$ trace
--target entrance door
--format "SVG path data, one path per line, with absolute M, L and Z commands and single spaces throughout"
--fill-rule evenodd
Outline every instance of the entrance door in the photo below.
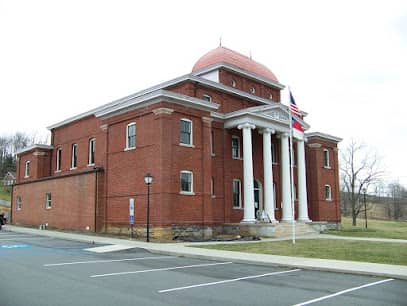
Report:
M 260 217 L 262 206 L 262 201 L 261 186 L 260 182 L 256 180 L 254 180 L 254 197 L 255 215 L 256 219 L 260 219 L 261 215 Z

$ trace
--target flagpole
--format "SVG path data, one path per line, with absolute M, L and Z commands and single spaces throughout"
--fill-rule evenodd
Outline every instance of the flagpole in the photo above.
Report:
M 295 244 L 296 240 L 295 233 L 295 216 L 294 195 L 294 175 L 293 166 L 294 166 L 293 159 L 293 123 L 292 125 L 293 120 L 291 108 L 291 100 L 289 103 L 289 119 L 290 135 L 289 139 L 290 143 L 290 180 L 291 186 L 290 184 L 291 198 L 291 203 L 292 225 L 292 244 Z M 288 87 L 290 96 L 289 99 L 291 99 L 291 92 L 290 87 Z

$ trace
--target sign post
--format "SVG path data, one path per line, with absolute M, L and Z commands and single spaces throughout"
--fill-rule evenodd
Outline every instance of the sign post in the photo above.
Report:
M 129 221 L 131 228 L 131 238 L 133 238 L 133 234 L 134 220 L 134 198 L 130 198 L 129 201 Z

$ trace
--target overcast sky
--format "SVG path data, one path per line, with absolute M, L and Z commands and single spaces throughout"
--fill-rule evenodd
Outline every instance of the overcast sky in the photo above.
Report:
M 309 113 L 306 120 L 311 126 L 311 131 L 319 131 L 344 138 L 343 145 L 353 138 L 363 141 L 379 152 L 386 167 L 388 180 L 397 180 L 407 185 L 407 1 L 225 1 L 197 1 L 47 0 L 0 0 L 0 134 L 11 134 L 17 131 L 46 133 L 45 127 L 82 112 L 164 81 L 189 73 L 199 57 L 218 46 L 220 36 L 224 46 L 247 55 L 252 54 L 253 59 L 269 67 L 283 85 L 290 85 L 299 108 Z

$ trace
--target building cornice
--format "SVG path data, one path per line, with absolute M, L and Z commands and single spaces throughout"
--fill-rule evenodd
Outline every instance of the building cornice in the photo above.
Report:
M 159 84 L 130 95 L 126 96 L 85 112 L 69 118 L 47 127 L 47 129 L 51 130 L 68 124 L 99 113 L 109 112 L 109 109 L 115 109 L 119 107 L 123 104 L 128 104 L 128 102 L 140 97 L 178 84 L 187 81 L 197 82 L 198 83 L 208 87 L 217 89 L 224 92 L 253 101 L 268 105 L 272 105 L 280 102 L 274 102 L 268 99 L 262 98 L 226 85 L 205 79 L 196 75 L 196 73 L 191 73 Z M 191 97 L 197 100 L 202 100 L 193 97 Z
M 14 154 L 18 155 L 22 153 L 28 152 L 35 149 L 44 149 L 49 150 L 53 149 L 53 146 L 49 145 L 39 144 L 35 144 L 28 147 L 19 150 Z
M 309 132 L 311 133 L 306 133 L 306 137 L 309 139 L 313 137 L 316 137 L 329 140 L 332 141 L 337 142 L 337 143 L 342 141 L 343 139 L 338 137 L 323 133 L 319 132 Z
M 125 102 L 106 109 L 101 110 L 95 113 L 95 117 L 109 117 L 118 113 L 121 112 L 142 107 L 160 102 L 166 102 L 184 105 L 202 110 L 209 111 L 217 110 L 220 106 L 218 104 L 210 102 L 200 99 L 181 94 L 166 90 L 157 90 L 157 91 L 135 98 L 129 100 Z

